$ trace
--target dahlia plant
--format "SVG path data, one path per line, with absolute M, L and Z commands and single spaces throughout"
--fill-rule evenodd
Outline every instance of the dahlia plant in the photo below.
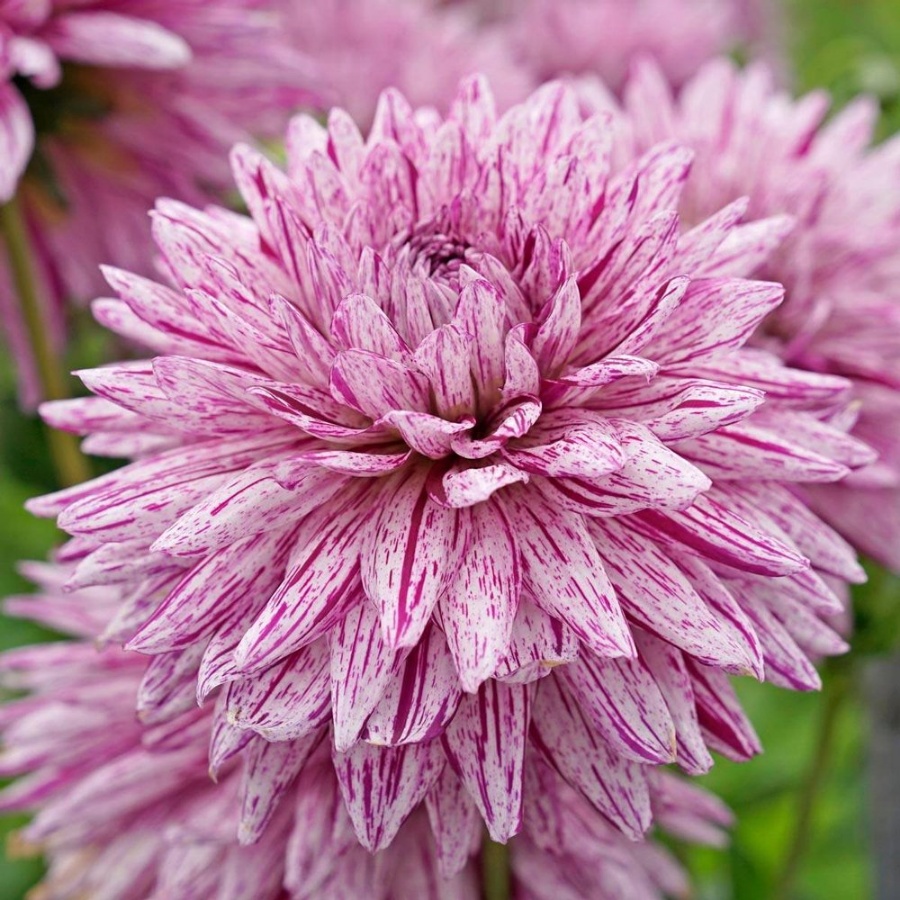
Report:
M 764 65 L 741 72 L 725 60 L 711 63 L 676 95 L 657 66 L 646 60 L 635 72 L 625 91 L 620 148 L 630 147 L 619 160 L 622 167 L 662 140 L 675 140 L 691 148 L 698 158 L 682 194 L 679 210 L 685 223 L 698 222 L 737 197 L 748 197 L 753 218 L 789 213 L 794 221 L 788 237 L 774 254 L 758 261 L 753 274 L 785 284 L 787 301 L 762 321 L 751 342 L 799 369 L 841 375 L 853 383 L 854 434 L 879 451 L 878 460 L 837 484 L 808 486 L 803 493 L 806 502 L 862 551 L 895 570 L 900 570 L 900 297 L 896 286 L 900 265 L 900 206 L 895 188 L 900 168 L 900 138 L 872 146 L 878 107 L 869 97 L 857 100 L 826 124 L 829 96 L 819 91 L 795 101 L 778 89 Z
M 95 397 L 46 405 L 47 422 L 87 436 L 86 450 L 135 460 L 116 472 L 31 503 L 73 536 L 59 560 L 76 566 L 69 587 L 117 585 L 120 596 L 101 638 L 152 656 L 140 709 L 166 717 L 215 695 L 212 728 L 236 745 L 253 733 L 280 752 L 296 741 L 291 771 L 299 774 L 321 740 L 357 838 L 369 851 L 389 847 L 423 799 L 454 811 L 450 838 L 430 816 L 442 852 L 475 809 L 496 842 L 542 825 L 528 807 L 529 787 L 547 767 L 623 833 L 638 839 L 651 824 L 659 764 L 677 762 L 690 774 L 709 769 L 709 748 L 743 760 L 759 745 L 729 686 L 727 673 L 752 674 L 801 691 L 820 684 L 809 658 L 844 651 L 844 642 L 823 620 L 841 607 L 832 587 L 863 578 L 851 548 L 798 499 L 798 485 L 834 481 L 872 460 L 871 450 L 846 433 L 846 380 L 792 369 L 745 341 L 783 298 L 780 285 L 744 278 L 789 230 L 784 217 L 745 223 L 746 203 L 736 202 L 683 230 L 677 211 L 691 167 L 691 152 L 673 143 L 659 144 L 614 174 L 614 131 L 606 114 L 585 117 L 575 89 L 553 83 L 498 118 L 485 82 L 465 81 L 447 116 L 411 108 L 395 90 L 383 94 L 367 140 L 339 109 L 326 124 L 301 116 L 289 131 L 287 174 L 247 147 L 233 153 L 235 177 L 249 216 L 161 201 L 153 227 L 167 284 L 108 268 L 116 297 L 95 302 L 100 321 L 160 355 L 81 373 Z
M 109 648 L 99 654 L 90 640 L 117 606 L 118 590 L 108 587 L 61 593 L 69 572 L 60 566 L 31 564 L 24 570 L 44 588 L 43 596 L 8 600 L 7 609 L 81 639 L 15 650 L 0 656 L 0 677 L 5 687 L 31 693 L 0 711 L 0 724 L 6 749 L 0 761 L 1 775 L 28 775 L 0 795 L 0 809 L 35 810 L 35 820 L 14 840 L 19 852 L 42 848 L 50 864 L 42 896 L 241 900 L 346 898 L 476 900 L 480 897 L 478 814 L 454 775 L 447 771 L 402 825 L 391 848 L 374 856 L 359 843 L 343 803 L 326 741 L 303 739 L 274 743 L 224 723 L 213 724 L 212 710 L 179 710 L 141 654 Z M 518 900 L 561 900 L 588 897 L 610 900 L 645 900 L 687 893 L 686 877 L 670 854 L 654 841 L 630 842 L 543 762 L 533 761 L 526 799 L 530 809 L 523 832 L 511 843 L 512 894 Z M 668 774 L 653 776 L 653 803 L 660 823 L 685 840 L 719 844 L 730 816 L 718 801 Z
M 42 334 L 29 333 L 9 272 L 0 271 L 0 310 L 22 381 L 23 400 L 29 406 L 43 394 L 32 345 L 43 339 L 58 353 L 63 337 L 62 303 L 71 297 L 87 299 L 99 291 L 97 265 L 104 261 L 147 272 L 151 255 L 146 211 L 160 194 L 199 203 L 221 194 L 229 179 L 224 160 L 229 147 L 249 134 L 280 134 L 290 113 L 311 97 L 306 63 L 282 42 L 277 19 L 263 0 L 162 0 L 37 0 L 0 0 L 0 205 L 20 194 L 20 202 L 3 213 L 10 255 L 20 252 L 13 243 L 24 235 L 32 245 L 30 263 L 41 306 L 30 314 L 38 317 Z

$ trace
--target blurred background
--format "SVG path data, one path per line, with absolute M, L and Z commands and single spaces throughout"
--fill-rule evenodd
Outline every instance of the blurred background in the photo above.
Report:
M 692 870 L 701 900 L 824 900 L 872 897 L 874 867 L 868 761 L 872 730 L 872 681 L 885 677 L 885 661 L 900 644 L 900 582 L 874 570 L 869 583 L 857 592 L 857 626 L 854 657 L 826 665 L 822 695 L 798 695 L 746 682 L 738 688 L 767 752 L 749 764 L 735 765 L 721 759 L 704 782 L 730 804 L 739 819 L 730 848 L 720 851 L 674 848 Z M 795 66 L 797 92 L 824 86 L 834 93 L 838 107 L 860 91 L 876 95 L 882 104 L 881 138 L 900 130 L 900 3 L 896 0 L 787 0 L 785 35 Z M 42 559 L 59 536 L 50 522 L 35 520 L 22 510 L 25 499 L 56 487 L 39 423 L 23 417 L 17 406 L 14 377 L 8 360 L 0 357 L 0 596 L 29 590 L 14 568 L 18 559 Z M 0 858 L 0 900 L 20 900 L 40 875 L 40 860 L 16 858 L 15 844 L 7 839 L 21 822 L 15 818 L 0 818 L 0 837 L 8 846 L 8 858 Z M 77 330 L 69 369 L 96 364 L 115 355 L 85 319 Z M 32 625 L 3 617 L 0 621 L 0 649 L 54 637 Z

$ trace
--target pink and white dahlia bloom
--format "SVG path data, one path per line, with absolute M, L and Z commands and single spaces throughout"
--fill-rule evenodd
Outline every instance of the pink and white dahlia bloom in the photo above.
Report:
M 211 710 L 182 709 L 177 695 L 142 654 L 111 649 L 99 652 L 90 640 L 117 603 L 117 590 L 103 587 L 62 595 L 65 568 L 31 565 L 25 570 L 44 587 L 45 596 L 9 600 L 7 609 L 79 636 L 80 640 L 15 650 L 0 657 L 0 678 L 5 687 L 29 694 L 0 710 L 4 749 L 0 757 L 2 776 L 24 776 L 0 794 L 0 809 L 34 811 L 34 821 L 17 837 L 18 849 L 45 852 L 49 870 L 41 896 L 56 898 L 95 896 L 133 900 L 268 900 L 287 896 L 297 900 L 367 897 L 376 900 L 475 900 L 481 896 L 478 876 L 480 836 L 478 813 L 452 773 L 446 773 L 409 815 L 389 849 L 375 855 L 358 843 L 324 739 L 273 742 L 226 724 L 214 725 Z M 687 893 L 686 877 L 672 857 L 655 841 L 630 842 L 543 762 L 535 761 L 528 786 L 526 826 L 510 847 L 515 900 L 561 900 L 589 897 L 599 900 L 646 900 Z M 662 826 L 688 841 L 719 844 L 731 817 L 717 800 L 669 775 L 656 774 L 652 782 L 653 804 Z M 135 702 L 141 702 L 141 720 L 134 717 Z
M 227 149 L 249 135 L 280 134 L 289 115 L 311 97 L 307 64 L 283 43 L 271 1 L 255 0 L 80 0 L 0 0 L 0 204 L 9 200 L 19 187 L 42 278 L 55 306 L 46 310 L 47 326 L 60 340 L 63 301 L 73 297 L 87 300 L 101 290 L 96 267 L 104 261 L 139 271 L 149 270 L 152 252 L 146 213 L 158 196 L 173 196 L 198 204 L 221 194 L 228 182 Z M 33 402 L 38 388 L 6 274 L 0 271 L 0 309 L 24 380 L 24 399 Z
M 804 492 L 809 503 L 860 550 L 900 571 L 900 292 L 897 287 L 900 270 L 900 138 L 872 146 L 878 106 L 868 98 L 859 99 L 825 125 L 830 98 L 820 91 L 795 101 L 776 88 L 772 76 L 760 65 L 741 73 L 726 61 L 712 62 L 676 96 L 666 84 L 662 72 L 649 63 L 639 67 L 624 94 L 625 129 L 633 139 L 635 157 L 662 140 L 676 140 L 691 148 L 698 157 L 679 204 L 683 220 L 698 223 L 726 203 L 746 195 L 754 218 L 789 213 L 795 221 L 790 234 L 778 251 L 757 266 L 755 275 L 784 283 L 788 299 L 758 327 L 752 343 L 780 356 L 791 366 L 812 371 L 837 374 L 851 380 L 859 417 L 853 432 L 879 452 L 879 460 L 835 485 L 810 487 Z
M 391 86 L 401 91 L 414 106 L 434 106 L 444 113 L 454 97 L 460 78 L 476 71 L 488 74 L 499 102 L 505 107 L 527 95 L 532 86 L 532 78 L 514 60 L 503 34 L 479 27 L 478 19 L 469 9 L 442 9 L 432 0 L 318 0 L 281 0 L 288 32 L 295 45 L 317 65 L 327 102 L 347 110 L 364 133 L 371 125 L 380 93 Z
M 538 82 L 565 75 L 599 75 L 613 90 L 619 90 L 625 82 L 632 61 L 647 54 L 656 60 L 672 84 L 682 84 L 709 59 L 742 45 L 769 40 L 775 21 L 767 0 L 520 0 L 499 4 L 499 22 L 518 62 Z M 474 0 L 475 7 L 484 6 L 493 18 L 498 18 L 498 5 L 487 0 Z
M 799 690 L 819 686 L 809 657 L 843 651 L 845 644 L 821 619 L 840 607 L 829 585 L 863 577 L 852 550 L 796 498 L 797 485 L 840 479 L 873 455 L 844 431 L 845 380 L 794 370 L 744 342 L 783 297 L 780 285 L 744 279 L 787 230 L 783 218 L 745 224 L 740 201 L 683 232 L 677 212 L 692 154 L 673 143 L 658 145 L 617 175 L 611 172 L 613 130 L 603 114 L 584 119 L 576 91 L 553 83 L 498 119 L 485 83 L 465 82 L 447 117 L 411 109 L 397 92 L 386 92 L 366 141 L 343 111 L 333 111 L 327 126 L 302 116 L 290 128 L 287 174 L 246 147 L 234 152 L 235 175 L 250 216 L 162 202 L 153 226 L 169 284 L 108 269 L 117 298 L 96 301 L 99 320 L 161 355 L 81 373 L 95 397 L 46 405 L 47 422 L 88 435 L 87 450 L 135 459 L 116 472 L 31 504 L 74 536 L 63 557 L 76 564 L 73 587 L 117 583 L 128 589 L 104 636 L 146 653 L 192 697 L 221 689 L 218 718 L 279 742 L 329 729 L 337 777 L 363 844 L 380 849 L 396 834 L 398 796 L 405 813 L 447 772 L 461 781 L 497 841 L 522 828 L 526 758 L 542 757 L 622 830 L 637 837 L 651 824 L 650 766 L 677 761 L 690 773 L 710 767 L 709 747 L 742 759 L 759 749 L 725 673 L 750 673 Z

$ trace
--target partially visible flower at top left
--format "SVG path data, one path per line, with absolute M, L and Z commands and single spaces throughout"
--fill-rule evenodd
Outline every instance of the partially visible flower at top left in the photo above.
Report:
M 91 0 L 87 2 L 0 0 L 0 205 L 19 192 L 40 280 L 48 298 L 44 324 L 60 345 L 62 302 L 71 298 L 86 299 L 99 291 L 98 265 L 109 262 L 147 273 L 152 258 L 147 211 L 158 196 L 172 196 L 199 204 L 219 195 L 228 185 L 227 150 L 238 139 L 279 134 L 290 112 L 314 100 L 309 63 L 283 43 L 273 0 Z M 17 318 L 7 274 L 0 267 L 0 310 L 24 381 L 24 400 L 32 403 L 39 395 L 22 324 Z

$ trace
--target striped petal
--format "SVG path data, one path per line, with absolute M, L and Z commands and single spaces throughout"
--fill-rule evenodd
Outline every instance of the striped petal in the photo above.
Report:
M 500 507 L 516 539 L 523 563 L 524 580 L 535 603 L 564 622 L 588 645 L 600 653 L 615 656 L 632 656 L 635 651 L 625 620 L 603 567 L 602 561 L 580 517 L 552 507 L 535 496 L 508 491 L 500 496 Z
M 356 605 L 331 633 L 331 687 L 335 749 L 343 753 L 355 743 L 369 715 L 379 702 L 385 690 L 401 671 L 402 655 L 389 648 L 382 638 L 377 611 L 371 602 L 363 602 Z
M 328 647 L 326 641 L 318 641 L 276 665 L 243 680 L 233 682 L 227 687 L 226 714 L 229 721 L 242 728 L 253 730 L 268 741 L 292 741 L 310 734 L 328 721 L 330 710 L 330 681 L 328 675 Z
M 259 738 L 255 738 L 246 757 L 246 762 L 241 789 L 241 815 L 238 834 L 239 842 L 245 846 L 255 843 L 260 839 L 273 817 L 277 808 L 321 739 L 321 734 L 315 734 L 300 740 L 276 743 Z
M 558 676 L 579 700 L 594 725 L 610 745 L 627 758 L 643 763 L 664 764 L 673 761 L 677 753 L 675 728 L 665 702 L 650 672 L 641 660 L 609 660 L 583 652 L 578 660 L 560 669 Z
M 431 740 L 443 732 L 456 710 L 462 695 L 452 658 L 443 634 L 432 626 L 405 659 L 401 672 L 392 680 L 366 722 L 362 739 L 377 745 L 394 746 Z
M 496 669 L 500 659 L 508 649 L 518 606 L 521 581 L 521 569 L 515 537 L 505 518 L 487 505 L 473 507 L 470 518 L 471 538 L 463 553 L 456 578 L 440 602 L 440 611 L 449 647 L 464 690 L 473 694 Z M 456 554 L 461 549 L 457 543 Z
M 691 581 L 666 553 L 618 520 L 610 518 L 590 521 L 589 529 L 595 541 L 619 600 L 629 619 L 707 664 L 743 674 L 757 670 L 759 665 L 759 648 L 756 640 L 733 626 L 727 617 L 721 617 L 705 603 Z
M 576 660 L 579 650 L 579 642 L 573 631 L 561 621 L 549 615 L 523 596 L 514 620 L 508 649 L 499 662 L 493 674 L 498 679 L 508 683 L 529 683 L 549 675 L 553 668 Z
M 400 363 L 371 352 L 356 350 L 340 352 L 335 359 L 331 374 L 331 392 L 335 399 L 376 420 L 391 410 L 404 410 L 427 412 L 429 404 L 429 381 L 421 374 Z
M 334 753 L 334 765 L 342 796 L 359 840 L 366 849 L 375 852 L 389 845 L 408 816 L 433 786 L 443 767 L 443 761 L 437 743 L 413 744 L 395 748 L 377 747 L 361 742 L 345 753 Z
M 426 806 L 437 850 L 440 869 L 444 877 L 449 877 L 464 868 L 477 848 L 481 835 L 481 821 L 477 807 L 450 766 L 445 766 L 441 776 L 426 798 Z
M 254 599 L 264 600 L 270 596 L 280 582 L 280 571 L 294 542 L 293 531 L 286 531 L 247 538 L 236 542 L 209 557 L 189 572 L 164 599 L 128 645 L 129 649 L 152 653 L 182 648 L 211 635 L 223 622 L 241 617 L 255 607 Z
M 689 774 L 696 775 L 705 773 L 713 766 L 713 760 L 708 751 L 699 725 L 694 694 L 689 673 L 680 651 L 664 642 L 638 630 L 635 635 L 641 657 L 651 674 L 665 701 L 676 729 L 677 749 L 677 762 Z
M 465 698 L 452 722 L 441 739 L 447 758 L 477 805 L 493 840 L 504 843 L 518 832 L 522 823 L 522 782 L 527 733 L 531 716 L 531 692 L 528 686 L 506 686 L 493 680 L 483 685 L 478 694 Z
M 650 796 L 643 767 L 622 757 L 611 749 L 600 734 L 585 717 L 582 706 L 563 688 L 556 677 L 544 681 L 538 689 L 532 726 L 532 738 L 539 752 L 571 785 L 581 791 L 587 799 L 617 827 L 633 840 L 640 840 L 651 824 Z
M 281 584 L 243 638 L 235 654 L 236 661 L 243 671 L 251 672 L 267 666 L 323 635 L 354 605 L 362 599 L 359 595 L 359 554 L 362 541 L 361 531 L 364 521 L 357 504 L 351 500 L 341 509 L 323 509 L 305 520 L 299 532 L 297 548 Z
M 154 542 L 152 549 L 178 556 L 192 556 L 214 552 L 252 534 L 261 534 L 283 526 L 287 520 L 298 523 L 308 514 L 331 500 L 344 486 L 344 480 L 325 469 L 311 465 L 302 472 L 289 491 L 273 479 L 281 467 L 281 461 L 275 461 L 253 466 L 231 479 L 183 515 Z
M 418 469 L 396 477 L 383 489 L 379 499 L 380 511 L 370 524 L 362 557 L 362 581 L 366 594 L 378 608 L 386 642 L 393 648 L 414 646 L 424 631 L 443 587 L 446 572 L 444 563 L 451 548 L 454 513 L 434 503 L 425 489 L 426 472 Z

